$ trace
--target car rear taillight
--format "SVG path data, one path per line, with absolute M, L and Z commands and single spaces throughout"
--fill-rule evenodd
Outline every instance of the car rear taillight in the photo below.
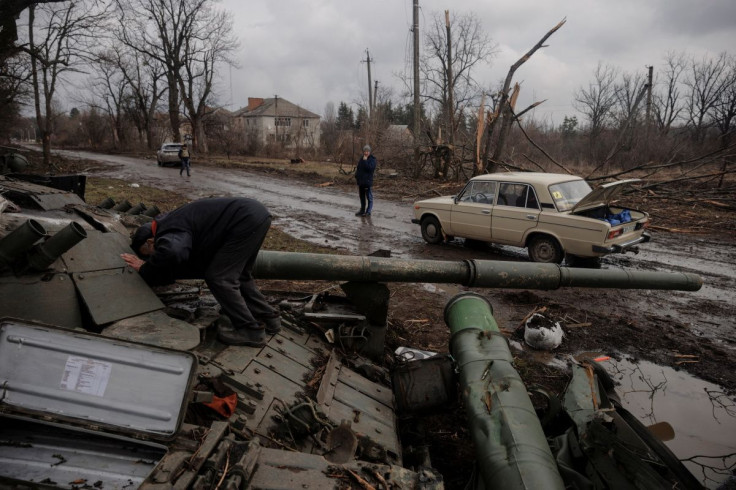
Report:
M 616 230 L 611 230 L 608 234 L 608 235 L 607 239 L 611 240 L 611 239 L 615 238 L 623 233 L 623 229 L 620 229 Z

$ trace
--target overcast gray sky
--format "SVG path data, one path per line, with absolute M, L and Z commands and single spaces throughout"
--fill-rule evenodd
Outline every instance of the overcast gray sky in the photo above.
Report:
M 550 118 L 558 124 L 566 114 L 576 114 L 571 104 L 574 91 L 589 82 L 598 62 L 602 61 L 630 73 L 646 73 L 646 65 L 654 65 L 655 76 L 667 51 L 714 56 L 724 51 L 733 53 L 736 45 L 736 0 L 526 0 L 506 1 L 468 0 L 419 0 L 421 37 L 434 14 L 448 9 L 457 15 L 474 12 L 485 30 L 498 46 L 498 53 L 490 65 L 476 71 L 476 79 L 485 86 L 494 86 L 505 77 L 510 66 L 564 17 L 568 22 L 547 41 L 548 47 L 539 51 L 518 70 L 515 80 L 523 84 L 518 107 L 525 107 L 534 100 L 548 99 L 536 112 L 537 118 Z M 283 97 L 321 115 L 327 102 L 352 104 L 367 99 L 366 49 L 370 50 L 372 79 L 379 81 L 379 87 L 392 87 L 395 101 L 404 89 L 396 73 L 411 73 L 412 39 L 412 0 L 224 0 L 221 6 L 232 13 L 235 31 L 242 43 L 237 58 L 240 68 L 225 69 L 220 89 L 220 102 L 235 109 L 246 106 L 248 97 Z

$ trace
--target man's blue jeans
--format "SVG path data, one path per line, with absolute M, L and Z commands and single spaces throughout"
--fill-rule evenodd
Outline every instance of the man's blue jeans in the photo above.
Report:
M 181 163 L 180 176 L 186 169 L 187 175 L 188 176 L 190 176 L 190 158 L 186 157 L 185 157 L 181 159 Z
M 361 185 L 359 188 L 359 193 L 360 201 L 361 205 L 360 210 L 361 213 L 370 214 L 372 211 L 373 203 L 372 186 L 365 186 Z

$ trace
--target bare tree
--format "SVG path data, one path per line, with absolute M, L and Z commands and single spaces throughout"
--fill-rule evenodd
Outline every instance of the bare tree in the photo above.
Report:
M 488 126 L 486 147 L 484 152 L 485 156 L 489 154 L 493 132 L 500 119 L 501 125 L 495 150 L 491 159 L 492 163 L 491 171 L 495 171 L 497 165 L 504 150 L 506 138 L 510 130 L 512 122 L 521 115 L 513 115 L 516 98 L 519 92 L 519 85 L 515 83 L 514 90 L 511 89 L 511 83 L 516 70 L 530 58 L 536 51 L 545 46 L 545 41 L 566 23 L 566 19 L 564 19 L 551 29 L 523 56 L 510 67 L 499 95 L 499 99 L 496 110 Z M 542 102 L 535 102 L 532 106 L 523 111 L 524 113 Z
M 615 83 L 617 75 L 617 70 L 609 65 L 599 63 L 594 73 L 594 80 L 590 82 L 587 88 L 581 87 L 574 95 L 573 106 L 586 117 L 589 127 L 590 138 L 593 140 L 600 134 L 605 126 L 612 119 L 612 111 L 616 103 L 616 87 Z
M 130 89 L 130 94 L 126 100 L 125 111 L 138 131 L 139 135 L 145 135 L 146 146 L 150 151 L 160 142 L 155 140 L 153 131 L 155 114 L 159 106 L 161 100 L 167 89 L 166 84 L 161 82 L 165 76 L 164 67 L 156 63 L 150 63 L 139 53 L 133 52 L 119 59 L 119 65 Z
M 0 68 L 0 135 L 5 135 L 8 139 L 12 131 L 18 127 L 18 122 L 20 118 L 20 112 L 22 105 L 31 101 L 31 93 L 29 89 L 28 81 L 30 77 L 30 65 L 27 58 L 18 56 L 7 58 Z
M 325 152 L 331 159 L 336 160 L 338 145 L 339 147 L 339 135 L 337 123 L 337 113 L 333 102 L 328 102 L 325 106 L 322 119 L 320 123 L 321 127 L 321 142 Z
M 694 141 L 702 143 L 705 137 L 706 130 L 713 124 L 713 112 L 721 97 L 721 94 L 726 87 L 727 57 L 726 53 L 721 53 L 717 58 L 705 58 L 698 60 L 691 57 L 688 68 L 688 75 L 684 83 L 689 90 L 686 96 L 686 111 L 687 125 L 691 129 Z
M 4 64 L 6 60 L 16 54 L 18 50 L 14 43 L 18 40 L 16 21 L 23 10 L 37 4 L 46 3 L 59 3 L 67 0 L 0 0 L 0 68 Z
M 20 107 L 30 99 L 31 94 L 27 83 L 30 78 L 30 62 L 27 57 L 19 56 L 21 51 L 16 44 L 18 33 L 16 22 L 22 11 L 34 4 L 59 2 L 64 0 L 0 0 L 0 133 L 8 136 L 13 128 L 17 127 L 17 123 L 20 118 Z
M 660 91 L 655 91 L 654 100 L 654 110 L 658 125 L 661 133 L 666 135 L 680 116 L 683 110 L 680 88 L 681 78 L 686 66 L 686 62 L 683 56 L 669 52 L 665 58 L 665 63 L 666 67 L 663 71 L 663 82 L 654 84 L 664 88 Z
M 435 13 L 425 36 L 425 51 L 419 63 L 426 87 L 422 92 L 424 98 L 433 104 L 442 117 L 444 132 L 450 141 L 454 140 L 453 136 L 457 125 L 451 121 L 461 121 L 460 113 L 468 107 L 474 99 L 480 99 L 481 91 L 474 77 L 474 70 L 484 63 L 489 63 L 496 51 L 496 46 L 484 31 L 478 18 L 473 13 L 460 16 L 451 16 L 448 24 L 443 14 Z M 439 172 L 446 178 L 451 158 L 447 158 Z M 448 31 L 452 39 L 448 40 Z
M 121 28 L 120 37 L 126 45 L 164 66 L 167 80 L 169 118 L 174 140 L 181 141 L 180 118 L 180 105 L 183 104 L 192 128 L 195 145 L 200 144 L 202 152 L 207 149 L 203 120 L 206 116 L 207 100 L 212 94 L 216 66 L 223 61 L 229 61 L 228 56 L 237 48 L 237 41 L 233 38 L 231 20 L 227 14 L 214 8 L 214 0 L 182 0 L 177 2 L 153 0 L 116 0 Z
M 120 69 L 117 53 L 113 50 L 105 52 L 99 53 L 96 59 L 91 62 L 93 75 L 90 80 L 90 90 L 86 102 L 88 106 L 98 108 L 107 116 L 112 133 L 113 146 L 117 148 L 125 143 L 124 120 L 124 105 L 129 93 L 128 83 Z
M 147 149 L 153 149 L 156 143 L 153 133 L 154 119 L 161 98 L 166 90 L 166 86 L 160 82 L 164 76 L 164 67 L 155 61 L 136 51 L 131 49 L 123 43 L 113 41 L 111 46 L 98 54 L 95 63 L 105 65 L 95 78 L 104 93 L 120 92 L 118 96 L 112 97 L 119 100 L 120 121 L 122 125 L 123 116 L 134 125 L 138 133 L 138 141 L 145 142 Z M 117 130 L 122 135 L 122 126 Z M 97 100 L 104 100 L 101 96 Z M 104 87 L 110 85 L 109 89 Z
M 722 136 L 730 135 L 734 129 L 734 122 L 736 119 L 736 56 L 728 56 L 725 61 L 724 71 L 722 77 L 722 86 L 717 100 L 713 106 L 712 115 L 712 120 Z
M 83 0 L 63 5 L 43 5 L 30 7 L 28 25 L 28 43 L 22 49 L 30 55 L 32 68 L 32 79 L 35 103 L 36 120 L 42 136 L 44 164 L 50 165 L 50 141 L 53 130 L 53 103 L 58 85 L 66 74 L 81 71 L 83 63 L 89 58 L 93 46 L 99 42 L 99 34 L 109 13 L 96 3 Z
M 643 73 L 632 74 L 624 72 L 621 76 L 621 81 L 615 84 L 615 104 L 612 110 L 612 115 L 618 126 L 622 126 L 628 121 L 636 121 L 640 116 L 642 112 L 641 108 L 636 101 L 647 82 Z
M 736 121 L 736 57 L 730 55 L 727 59 L 727 65 L 724 77 L 724 87 L 720 94 L 719 99 L 714 108 L 714 121 L 720 133 L 721 144 L 721 148 L 725 150 L 731 146 L 735 130 L 734 125 Z M 719 188 L 723 186 L 723 180 L 727 170 L 728 166 L 734 164 L 734 156 L 731 154 L 726 154 L 723 158 L 721 173 L 718 184 Z
M 188 13 L 201 9 L 209 0 L 185 0 L 176 2 L 152 0 L 116 0 L 119 30 L 117 35 L 127 46 L 165 67 L 168 92 L 168 107 L 169 119 L 174 141 L 181 141 L 180 125 L 180 88 L 179 77 L 184 64 L 184 54 L 186 41 L 193 31 L 195 18 Z
M 188 12 L 193 18 L 191 35 L 186 38 L 184 48 L 183 69 L 178 78 L 183 103 L 191 126 L 194 146 L 199 150 L 206 153 L 208 149 L 203 120 L 208 116 L 208 104 L 213 94 L 215 76 L 217 67 L 223 63 L 233 63 L 229 56 L 238 48 L 238 42 L 233 35 L 232 20 L 227 12 L 215 10 L 212 6 L 205 4 L 200 9 Z

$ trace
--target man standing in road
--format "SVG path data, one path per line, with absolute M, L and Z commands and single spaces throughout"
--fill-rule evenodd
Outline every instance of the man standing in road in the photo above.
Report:
M 372 186 L 373 184 L 373 176 L 377 163 L 377 159 L 373 156 L 371 147 L 368 145 L 363 146 L 363 154 L 357 164 L 355 175 L 356 181 L 359 188 L 359 195 L 361 207 L 359 211 L 354 214 L 357 216 L 371 216 L 373 204 Z
M 190 155 L 187 143 L 183 143 L 181 147 L 178 155 L 180 159 L 181 163 L 180 175 L 181 177 L 185 169 L 189 178 L 191 174 L 190 169 Z
M 230 321 L 218 322 L 218 340 L 229 345 L 263 346 L 266 342 L 266 334 L 276 334 L 281 330 L 280 314 L 271 307 L 256 285 L 251 273 L 258 253 L 271 223 L 271 214 L 260 202 L 246 198 L 209 198 L 192 202 L 158 217 L 152 222 L 138 228 L 133 236 L 131 247 L 139 256 L 131 254 L 120 254 L 126 263 L 138 272 L 149 285 L 171 284 L 175 279 L 203 278 Z

